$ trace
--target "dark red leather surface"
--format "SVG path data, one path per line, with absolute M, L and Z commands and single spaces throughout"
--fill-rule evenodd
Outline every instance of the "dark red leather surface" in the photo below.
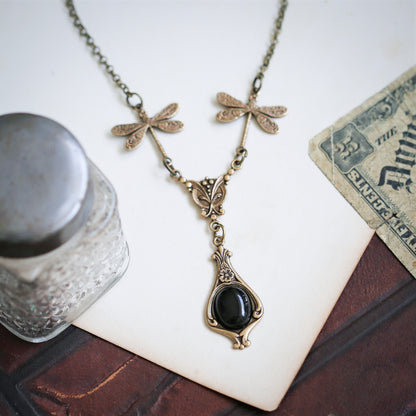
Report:
M 248 406 L 209 390 L 72 326 L 51 342 L 35 345 L 21 341 L 0 327 L 0 416 L 18 415 L 127 416 L 161 415 L 165 416 L 234 416 L 257 415 L 292 416 L 416 416 L 416 282 L 379 239 L 375 236 L 371 242 L 285 398 L 277 410 L 269 413 Z

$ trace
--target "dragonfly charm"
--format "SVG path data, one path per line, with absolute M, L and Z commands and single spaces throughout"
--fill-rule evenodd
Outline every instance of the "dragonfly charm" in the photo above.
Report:
M 255 105 L 255 101 L 251 100 L 246 104 L 223 92 L 217 93 L 217 100 L 219 103 L 227 108 L 221 111 L 217 114 L 216 119 L 221 122 L 229 122 L 237 119 L 246 114 L 253 115 L 261 128 L 267 133 L 274 134 L 278 132 L 279 128 L 276 122 L 271 119 L 274 118 L 281 117 L 287 114 L 287 108 L 283 106 L 267 106 L 259 107 Z
M 177 103 L 172 103 L 152 118 L 147 117 L 146 113 L 142 110 L 138 113 L 142 121 L 136 123 L 117 125 L 111 131 L 113 135 L 120 136 L 129 136 L 126 141 L 125 146 L 125 150 L 134 150 L 141 144 L 145 134 L 149 128 L 151 131 L 153 127 L 169 133 L 175 133 L 181 131 L 184 127 L 182 122 L 175 120 L 168 120 L 177 113 L 179 107 Z

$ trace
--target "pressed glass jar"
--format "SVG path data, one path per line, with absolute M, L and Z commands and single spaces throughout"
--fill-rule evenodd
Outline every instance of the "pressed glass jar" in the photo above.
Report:
M 8 114 L 0 118 L 0 323 L 22 339 L 33 342 L 42 342 L 59 334 L 121 278 L 127 267 L 129 258 L 128 249 L 121 228 L 115 191 L 109 182 L 94 164 L 88 159 L 77 141 L 64 127 L 46 118 L 29 114 Z

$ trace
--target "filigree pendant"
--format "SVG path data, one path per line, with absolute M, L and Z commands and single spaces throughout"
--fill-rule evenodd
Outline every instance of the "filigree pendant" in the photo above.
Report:
M 230 338 L 234 341 L 233 348 L 240 349 L 250 346 L 251 343 L 248 337 L 251 331 L 262 317 L 264 309 L 260 300 L 253 290 L 247 285 L 234 269 L 230 261 L 232 253 L 226 249 L 221 244 L 211 257 L 216 261 L 217 267 L 217 272 L 214 286 L 208 301 L 206 313 L 208 325 L 214 330 Z
M 214 234 L 213 243 L 217 248 L 212 257 L 216 262 L 217 267 L 216 276 L 213 288 L 208 300 L 206 312 L 206 319 L 209 327 L 215 331 L 232 339 L 234 349 L 243 349 L 250 345 L 249 334 L 254 327 L 263 316 L 263 306 L 258 296 L 244 281 L 235 270 L 230 262 L 231 252 L 224 247 L 224 226 L 217 221 L 217 216 L 225 214 L 222 205 L 225 198 L 227 179 L 225 175 L 215 179 L 206 178 L 200 182 L 194 181 L 189 181 L 186 186 L 191 193 L 193 200 L 201 209 L 201 216 L 211 220 L 209 225 Z

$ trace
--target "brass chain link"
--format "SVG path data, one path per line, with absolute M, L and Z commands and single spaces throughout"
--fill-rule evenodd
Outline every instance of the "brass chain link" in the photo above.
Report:
M 264 58 L 261 66 L 258 72 L 253 81 L 252 86 L 252 90 L 251 95 L 256 97 L 261 88 L 265 71 L 268 69 L 271 59 L 274 53 L 276 47 L 278 43 L 278 37 L 280 33 L 285 14 L 288 4 L 288 0 L 280 0 L 280 5 L 277 18 L 275 20 L 274 28 L 271 41 Z
M 236 153 L 235 157 L 231 163 L 231 168 L 235 170 L 240 170 L 242 166 L 242 164 L 247 157 L 248 156 L 248 152 L 246 148 L 242 146 L 240 146 L 236 149 Z
M 169 172 L 171 177 L 175 179 L 178 179 L 182 177 L 180 171 L 174 168 L 172 160 L 170 157 L 166 157 L 163 159 L 163 163 L 166 168 Z
M 85 38 L 86 44 L 90 48 L 93 55 L 97 57 L 99 65 L 104 66 L 105 70 L 110 76 L 112 80 L 122 91 L 125 95 L 127 104 L 134 109 L 140 109 L 143 105 L 143 98 L 136 92 L 132 92 L 128 86 L 122 81 L 120 76 L 115 71 L 113 66 L 108 61 L 107 57 L 104 56 L 99 47 L 83 25 L 75 8 L 73 0 L 66 0 L 65 4 L 68 10 L 69 14 L 73 21 L 74 26 L 77 28 L 79 33 L 82 38 Z

